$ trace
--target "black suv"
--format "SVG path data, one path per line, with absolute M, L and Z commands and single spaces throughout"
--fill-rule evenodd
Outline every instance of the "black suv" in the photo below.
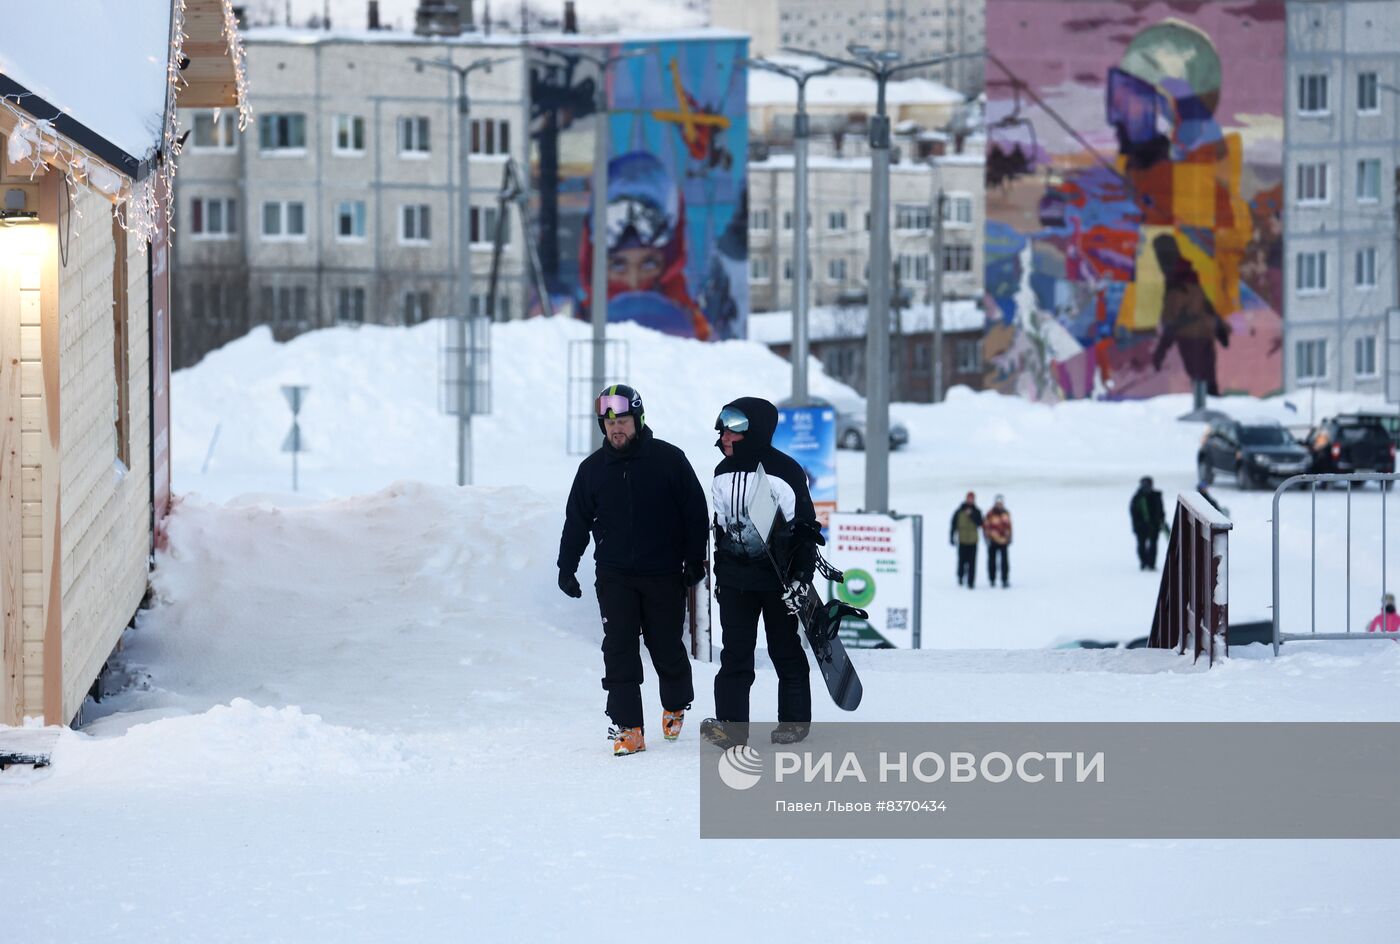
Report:
M 1211 484 L 1218 473 L 1232 475 L 1240 489 L 1262 487 L 1293 475 L 1310 472 L 1311 460 L 1307 449 L 1295 440 L 1284 427 L 1276 422 L 1244 422 L 1227 418 L 1214 420 L 1202 441 L 1197 460 L 1198 479 L 1205 484 Z
M 1392 473 L 1395 469 L 1396 445 L 1382 415 L 1344 414 L 1324 420 L 1308 432 L 1307 443 L 1312 455 L 1312 471 L 1316 473 L 1331 473 L 1344 474 L 1361 471 Z

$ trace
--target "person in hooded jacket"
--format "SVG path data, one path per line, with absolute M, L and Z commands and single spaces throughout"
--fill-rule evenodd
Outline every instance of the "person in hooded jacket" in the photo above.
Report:
M 975 504 L 975 493 L 968 492 L 963 503 L 955 510 L 950 523 L 950 543 L 957 547 L 958 554 L 957 577 L 960 585 L 965 585 L 970 589 L 975 587 L 977 545 L 983 522 L 982 514 Z
M 621 756 L 645 751 L 641 686 L 643 675 L 639 638 L 645 643 L 659 680 L 664 738 L 675 741 L 693 697 L 691 666 L 683 635 L 686 589 L 703 579 L 708 538 L 707 512 L 703 489 L 682 450 L 654 436 L 646 423 L 641 394 L 625 384 L 604 388 L 595 402 L 599 425 L 605 436 L 604 444 L 580 463 L 570 492 L 558 558 L 559 588 L 571 598 L 583 596 L 575 571 L 592 535 L 596 568 L 595 588 L 603 623 L 604 678 L 614 755 Z
M 809 664 L 801 646 L 799 620 L 785 605 L 784 595 L 794 583 L 810 583 L 816 566 L 816 546 L 820 533 L 804 470 L 794 459 L 771 446 L 778 419 L 778 410 L 770 401 L 745 396 L 724 405 L 715 425 L 720 434 L 717 444 L 725 458 L 716 466 L 711 493 L 715 538 L 715 573 L 722 631 L 721 664 L 714 683 L 716 718 L 730 741 L 745 741 L 749 714 L 749 694 L 755 678 L 754 661 L 758 623 L 762 617 L 768 651 L 778 677 L 778 727 L 771 736 L 775 742 L 790 743 L 805 738 L 812 717 Z M 746 514 L 759 465 L 787 525 L 771 539 L 774 558 L 787 575 L 787 583 L 780 579 L 766 553 L 764 543 Z
M 1158 536 L 1165 528 L 1165 513 L 1161 492 L 1153 487 L 1153 479 L 1145 475 L 1140 481 L 1139 487 L 1130 500 L 1130 517 L 1137 544 L 1140 570 L 1156 570 Z

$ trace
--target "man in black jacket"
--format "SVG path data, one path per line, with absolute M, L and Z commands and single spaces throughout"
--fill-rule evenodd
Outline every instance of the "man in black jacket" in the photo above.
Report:
M 810 669 L 799 639 L 799 621 L 784 603 L 785 586 L 769 560 L 763 542 L 746 514 L 756 471 L 762 465 L 770 491 L 789 526 L 773 539 L 775 557 L 791 582 L 811 582 L 816 564 L 816 538 L 820 533 L 804 470 L 795 460 L 771 446 L 779 412 L 770 401 L 745 396 L 724 406 L 715 425 L 722 435 L 717 443 L 725 457 L 716 468 L 711 493 L 716 537 L 715 565 L 723 643 L 720 668 L 715 679 L 715 712 L 727 741 L 743 741 L 749 716 L 749 692 L 755 679 L 754 660 L 759 618 L 763 619 L 769 655 L 778 676 L 778 730 L 773 733 L 774 741 L 791 742 L 805 738 L 811 719 Z
M 1153 488 L 1152 477 L 1143 477 L 1137 490 L 1130 501 L 1130 517 L 1137 544 L 1137 551 L 1141 570 L 1156 570 L 1158 535 L 1165 527 L 1165 514 L 1161 492 Z
M 630 386 L 613 384 L 594 401 L 599 424 L 606 442 L 579 465 L 568 500 L 558 559 L 560 589 L 572 598 L 583 596 L 575 571 L 592 535 L 596 568 L 595 587 L 603 622 L 604 688 L 607 692 L 607 712 L 615 728 L 610 732 L 616 757 L 645 750 L 641 684 L 644 678 L 638 636 L 645 642 L 659 680 L 664 738 L 675 741 L 693 696 L 690 660 L 683 639 L 686 588 L 704 578 L 707 541 L 706 505 L 702 487 L 682 450 L 655 437 L 646 425 L 642 399 Z

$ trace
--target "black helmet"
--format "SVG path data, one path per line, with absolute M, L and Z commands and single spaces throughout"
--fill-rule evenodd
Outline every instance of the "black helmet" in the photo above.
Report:
M 604 388 L 595 399 L 595 411 L 600 430 L 606 435 L 605 419 L 629 415 L 635 417 L 638 433 L 645 426 L 645 418 L 643 402 L 639 393 L 632 387 L 621 383 Z

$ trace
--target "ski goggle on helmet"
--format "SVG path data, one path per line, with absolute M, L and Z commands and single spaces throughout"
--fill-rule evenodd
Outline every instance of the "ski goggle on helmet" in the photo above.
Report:
M 644 247 L 653 247 L 666 243 L 670 235 L 670 222 L 664 210 L 647 201 L 629 197 L 611 200 L 607 207 L 607 242 L 610 247 L 621 248 L 629 241 Z M 630 231 L 632 239 L 627 240 Z
M 735 433 L 745 433 L 749 428 L 749 419 L 745 413 L 733 407 L 727 407 L 721 410 L 714 427 L 718 431 L 727 431 Z
M 607 387 L 598 396 L 595 401 L 595 412 L 601 429 L 605 419 L 631 416 L 635 418 L 639 429 L 644 423 L 644 409 L 642 399 L 637 391 L 629 386 L 620 384 Z

